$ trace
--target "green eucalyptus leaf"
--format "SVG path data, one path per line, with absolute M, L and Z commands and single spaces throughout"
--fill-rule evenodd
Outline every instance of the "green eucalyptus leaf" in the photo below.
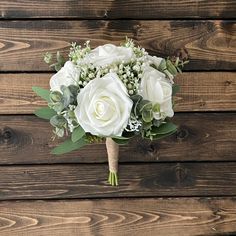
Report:
M 79 91 L 79 87 L 75 85 L 69 85 L 68 88 L 70 90 L 71 94 L 74 98 L 78 98 L 77 97 Z
M 131 98 L 133 102 L 132 112 L 133 112 L 135 116 L 137 116 L 141 115 L 139 111 L 139 104 L 141 100 L 142 102 L 142 96 L 138 95 L 134 95 L 132 96 L 131 97 Z
M 46 89 L 40 88 L 42 87 L 33 86 L 32 89 L 35 93 L 43 99 L 47 101 L 48 102 L 50 102 L 50 91 Z
M 62 112 L 65 107 L 63 101 L 61 102 L 53 103 L 52 105 L 50 102 L 50 107 L 52 107 L 55 111 L 60 113 L 61 112 Z
M 160 111 L 160 104 L 159 103 L 155 103 L 152 108 L 152 111 L 155 113 L 159 113 Z
M 70 139 L 67 140 L 61 144 L 57 147 L 52 150 L 51 153 L 54 154 L 59 155 L 67 153 L 72 151 L 77 150 L 86 145 L 87 144 L 88 144 L 84 138 L 81 139 L 76 142 L 74 142 Z
M 150 102 L 146 104 L 142 107 L 141 111 L 145 111 L 143 110 L 147 111 L 151 111 L 153 107 L 152 103 Z
M 72 110 L 68 110 L 68 116 L 71 118 L 75 118 L 75 112 Z
M 140 101 L 141 99 L 142 101 L 142 96 L 138 95 L 134 95 L 130 97 L 133 102 L 136 103 Z
M 179 93 L 180 87 L 180 86 L 176 84 L 175 83 L 172 87 L 172 96 L 175 96 L 178 91 Z
M 150 101 L 146 100 L 143 100 L 139 102 L 137 109 L 141 112 L 144 110 L 150 111 L 152 108 L 152 103 Z
M 62 65 L 58 63 L 56 63 L 53 65 L 55 70 L 58 72 L 62 67 Z
M 74 130 L 72 134 L 71 138 L 73 142 L 76 142 L 82 138 L 85 134 L 85 132 L 81 126 L 80 126 L 75 129 Z
M 62 100 L 63 96 L 61 92 L 57 91 L 54 91 L 50 93 L 50 100 L 53 102 L 60 102 Z
M 142 117 L 143 121 L 145 121 L 147 123 L 151 122 L 153 119 L 153 114 L 152 110 L 143 110 L 142 113 Z
M 156 140 L 164 138 L 173 134 L 178 130 L 172 130 L 174 131 L 165 134 L 161 134 L 153 135 L 152 138 L 154 140 Z
M 56 116 L 51 117 L 50 122 L 51 125 L 55 127 L 60 128 L 64 127 L 64 125 L 65 125 L 67 121 L 66 120 L 63 116 L 59 115 L 54 115 Z
M 63 98 L 64 106 L 66 107 L 71 103 L 73 102 L 73 95 L 68 87 L 67 87 L 63 85 L 61 86 L 61 90 L 63 93 Z
M 176 131 L 177 130 L 177 126 L 171 122 L 167 122 L 158 127 L 153 127 L 152 130 L 152 134 L 155 135 L 160 135 L 165 134 Z
M 56 56 L 58 63 L 59 64 L 62 66 L 64 65 L 65 61 L 64 57 L 61 55 L 59 51 L 57 51 L 57 55 Z
M 44 108 L 40 108 L 36 110 L 34 114 L 39 117 L 43 119 L 45 119 L 50 120 L 55 114 L 56 116 L 56 112 L 52 109 L 48 107 L 42 107 Z
M 118 138 L 112 138 L 113 141 L 120 145 L 124 145 L 128 143 L 129 142 L 129 138 L 125 139 L 120 139 L 120 137 Z
M 164 59 L 162 59 L 160 64 L 158 68 L 159 71 L 164 71 L 166 68 L 166 60 Z

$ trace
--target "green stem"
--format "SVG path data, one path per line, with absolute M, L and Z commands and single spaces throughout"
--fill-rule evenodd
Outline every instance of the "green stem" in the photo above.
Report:
M 112 172 L 111 171 L 109 172 L 108 183 L 111 184 L 113 186 L 118 186 L 119 185 L 118 182 L 118 173 Z

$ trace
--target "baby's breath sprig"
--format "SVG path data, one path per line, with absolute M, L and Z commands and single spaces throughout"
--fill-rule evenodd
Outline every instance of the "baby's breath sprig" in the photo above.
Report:
M 78 60 L 83 59 L 87 53 L 88 54 L 91 50 L 90 43 L 90 41 L 86 41 L 84 44 L 84 47 L 74 42 L 71 45 L 70 51 L 69 53 L 69 57 L 73 63 L 74 62 L 76 64 Z
M 126 39 L 124 43 L 120 45 L 128 48 L 131 48 L 133 51 L 136 57 L 139 58 L 144 56 L 148 54 L 145 50 L 145 49 L 139 46 L 135 46 L 135 44 L 133 40 L 127 37 L 126 38 Z

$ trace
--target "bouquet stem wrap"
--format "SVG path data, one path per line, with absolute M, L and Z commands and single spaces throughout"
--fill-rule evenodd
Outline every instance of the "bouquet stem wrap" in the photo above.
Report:
M 117 186 L 118 184 L 118 169 L 119 151 L 119 145 L 112 140 L 112 138 L 106 138 L 106 145 L 108 157 L 109 171 L 109 175 L 108 182 L 113 186 Z

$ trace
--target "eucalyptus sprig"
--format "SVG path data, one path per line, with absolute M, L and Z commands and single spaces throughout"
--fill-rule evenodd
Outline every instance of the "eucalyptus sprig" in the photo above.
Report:
M 62 68 L 66 61 L 63 55 L 58 51 L 57 50 L 55 61 L 57 62 L 52 63 L 54 58 L 53 54 L 49 52 L 47 52 L 44 56 L 44 62 L 50 65 L 48 66 L 50 67 L 54 67 L 55 70 L 58 71 Z

